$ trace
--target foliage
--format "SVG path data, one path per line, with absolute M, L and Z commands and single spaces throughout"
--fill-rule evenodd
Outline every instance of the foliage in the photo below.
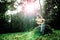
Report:
M 8 6 L 12 4 L 12 2 L 8 2 L 5 0 L 0 0 L 0 29 L 2 34 L 4 31 L 8 31 L 8 30 L 10 27 L 10 23 L 8 23 L 5 19 L 5 13 L 8 9 Z M 8 19 L 9 19 L 8 15 L 7 18 Z
M 60 4 L 59 3 L 60 1 L 58 0 L 46 0 L 45 4 L 46 2 L 45 7 L 45 14 L 44 18 L 46 19 L 46 23 L 52 27 L 58 29 L 60 29 L 59 25 L 60 26 L 58 23 L 60 23 L 59 18 L 59 14 L 60 16 L 59 12 L 60 8 L 59 9 L 60 5 L 59 7 Z

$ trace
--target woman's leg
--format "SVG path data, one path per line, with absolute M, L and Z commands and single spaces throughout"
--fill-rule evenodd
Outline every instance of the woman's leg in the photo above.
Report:
M 45 27 L 45 23 L 42 23 L 40 27 L 41 28 L 40 32 L 41 30 L 41 34 L 44 34 Z

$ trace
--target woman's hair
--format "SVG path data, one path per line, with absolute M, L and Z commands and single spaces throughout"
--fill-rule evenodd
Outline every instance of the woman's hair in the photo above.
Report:
M 38 14 L 37 17 L 41 18 Z

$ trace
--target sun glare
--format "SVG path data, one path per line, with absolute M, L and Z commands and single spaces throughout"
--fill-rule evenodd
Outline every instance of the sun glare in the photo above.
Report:
M 15 14 L 20 13 L 21 12 L 26 14 L 26 17 L 28 13 L 30 15 L 31 13 L 31 15 L 35 13 L 38 13 L 38 9 L 39 11 L 42 4 L 43 6 L 43 0 L 33 0 L 35 1 L 31 0 L 31 3 L 30 1 L 29 3 L 30 0 L 16 0 L 14 4 L 14 7 L 17 9 L 12 11 L 9 10 L 7 11 L 9 15 L 12 14 L 12 15 Z M 41 6 L 40 4 L 41 2 Z M 13 13 L 11 13 L 11 12 L 12 12 Z

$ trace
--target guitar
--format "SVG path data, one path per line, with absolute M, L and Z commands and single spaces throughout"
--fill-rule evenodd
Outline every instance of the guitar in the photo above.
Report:
M 36 22 L 38 25 L 42 24 L 45 20 L 46 19 L 42 19 L 38 18 L 37 17 Z

